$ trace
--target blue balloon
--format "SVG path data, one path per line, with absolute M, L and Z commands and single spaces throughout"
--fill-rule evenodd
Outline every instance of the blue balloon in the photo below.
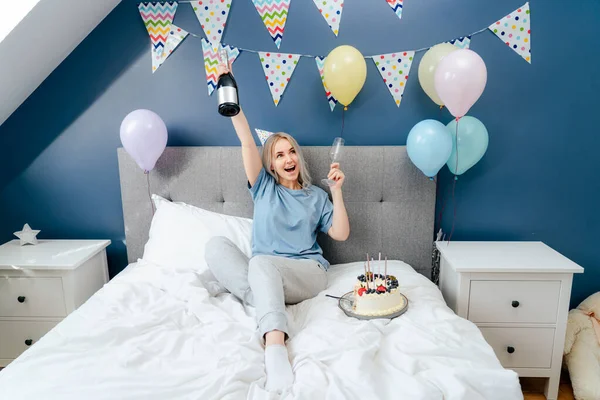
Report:
M 452 139 L 452 152 L 447 162 L 447 166 L 454 175 L 461 175 L 477 163 L 482 158 L 486 151 L 488 146 L 489 138 L 487 129 L 481 121 L 474 117 L 468 116 L 464 116 L 458 122 L 458 141 L 457 138 L 457 121 L 453 120 L 446 125 Z
M 446 126 L 437 120 L 428 119 L 418 123 L 410 130 L 407 140 L 407 152 L 409 157 L 415 166 L 421 170 L 425 175 L 431 178 L 437 174 L 447 161 L 452 149 L 452 142 L 451 137 Z

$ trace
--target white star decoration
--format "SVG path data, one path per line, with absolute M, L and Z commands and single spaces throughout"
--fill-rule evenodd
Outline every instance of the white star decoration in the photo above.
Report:
M 26 223 L 21 231 L 15 232 L 14 231 L 14 235 L 18 237 L 20 240 L 20 245 L 22 246 L 29 243 L 34 245 L 38 243 L 36 236 L 40 231 L 41 230 L 32 230 L 30 226 Z

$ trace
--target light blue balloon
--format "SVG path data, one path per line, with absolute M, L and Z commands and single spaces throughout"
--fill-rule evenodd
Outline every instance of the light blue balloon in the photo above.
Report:
M 458 142 L 457 139 L 457 121 L 453 120 L 447 124 L 447 128 L 451 136 L 452 142 L 452 152 L 447 162 L 447 166 L 454 175 L 461 175 L 477 163 L 483 156 L 487 149 L 489 141 L 488 131 L 482 122 L 476 118 L 471 116 L 464 116 L 458 122 Z
M 415 166 L 421 170 L 425 175 L 431 178 L 437 174 L 447 161 L 452 149 L 452 140 L 447 128 L 444 124 L 436 120 L 428 119 L 418 123 L 410 130 L 407 140 L 407 152 L 409 157 Z

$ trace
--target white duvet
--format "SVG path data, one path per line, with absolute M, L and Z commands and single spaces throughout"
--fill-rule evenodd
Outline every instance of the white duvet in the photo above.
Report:
M 388 263 L 389 272 L 398 277 L 401 291 L 409 298 L 409 310 L 397 319 L 362 321 L 347 317 L 326 294 L 341 295 L 351 289 L 356 277 L 362 270 L 362 262 L 332 266 L 329 273 L 329 288 L 314 298 L 289 308 L 291 336 L 288 346 L 295 377 L 294 386 L 283 394 L 263 391 L 264 379 L 263 349 L 257 336 L 253 308 L 244 306 L 229 293 L 214 294 L 216 284 L 189 270 L 181 271 L 140 261 L 130 266 L 0 373 L 0 400 L 36 399 L 85 400 L 116 399 L 374 399 L 500 399 L 523 399 L 516 373 L 502 367 L 474 324 L 457 316 L 446 306 L 438 289 L 433 283 L 402 262 L 394 261 Z

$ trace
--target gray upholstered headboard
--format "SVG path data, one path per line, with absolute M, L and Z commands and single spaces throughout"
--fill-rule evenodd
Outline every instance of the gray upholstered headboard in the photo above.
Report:
M 345 146 L 341 165 L 347 179 L 342 190 L 351 226 L 350 238 L 344 242 L 337 242 L 321 234 L 318 240 L 323 248 L 324 256 L 333 264 L 364 260 L 367 252 L 375 256 L 380 252 L 389 259 L 403 260 L 425 276 L 430 277 L 435 208 L 435 183 L 426 178 L 409 160 L 404 146 Z M 252 218 L 253 207 L 242 163 L 240 147 L 167 147 L 153 171 L 149 174 L 151 191 L 173 201 L 180 201 L 219 213 Z M 118 156 L 128 258 L 130 263 L 142 257 L 152 217 L 146 176 L 124 149 L 119 147 Z M 325 177 L 329 169 L 329 147 L 305 147 L 303 151 L 314 183 L 320 185 L 320 180 Z

